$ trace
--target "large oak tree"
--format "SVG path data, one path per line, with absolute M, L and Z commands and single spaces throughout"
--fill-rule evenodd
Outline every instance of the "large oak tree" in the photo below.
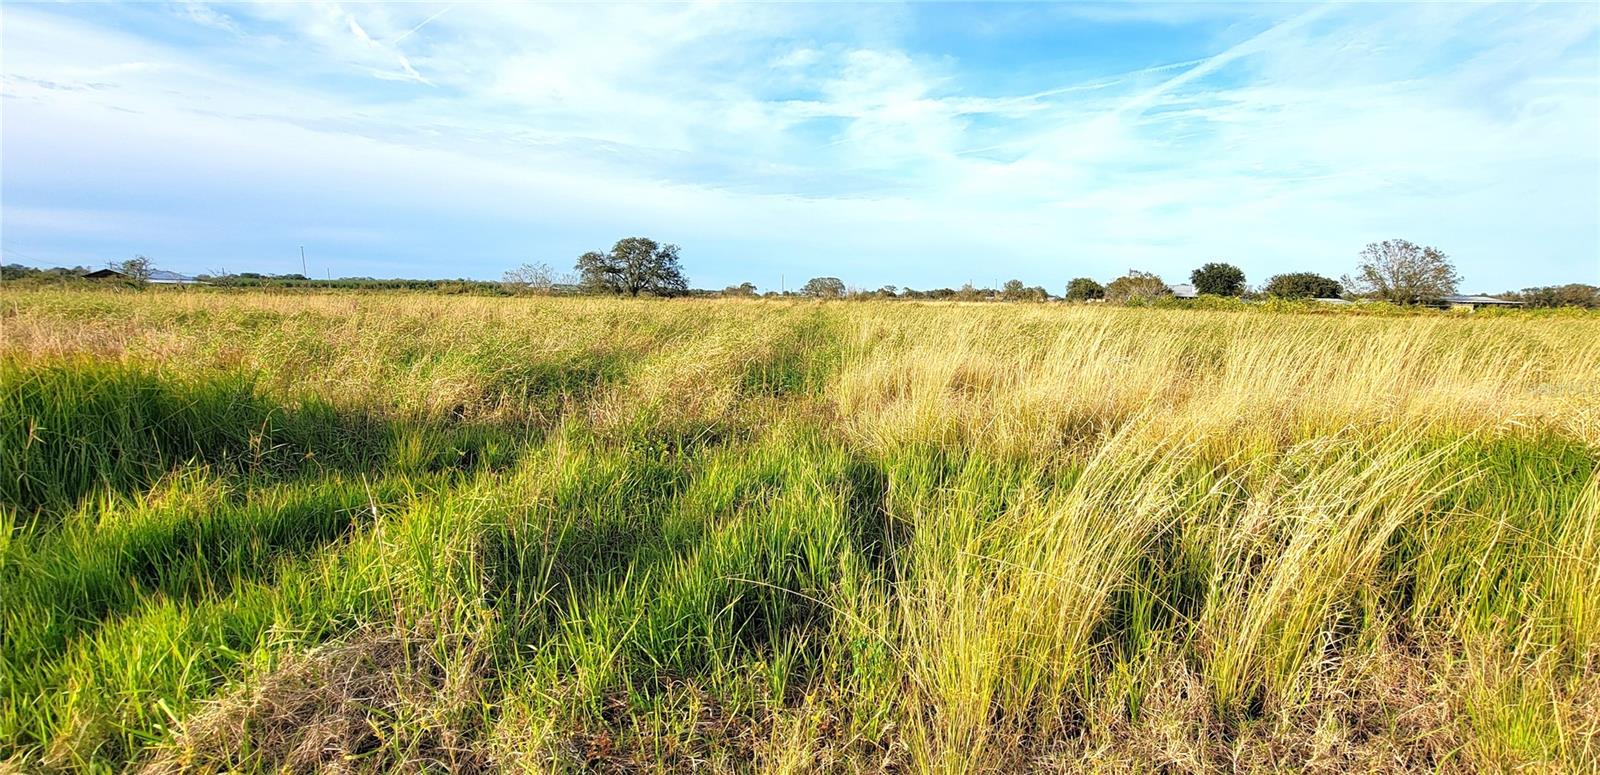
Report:
M 846 293 L 846 286 L 839 278 L 831 277 L 817 277 L 809 280 L 800 290 L 801 295 L 816 298 L 843 298 Z
M 637 297 L 642 293 L 660 296 L 680 295 L 687 291 L 687 282 L 681 269 L 678 245 L 660 245 L 651 239 L 643 237 L 631 237 L 618 240 L 608 254 L 592 251 L 579 256 L 576 266 L 583 287 L 592 292 L 607 292 Z

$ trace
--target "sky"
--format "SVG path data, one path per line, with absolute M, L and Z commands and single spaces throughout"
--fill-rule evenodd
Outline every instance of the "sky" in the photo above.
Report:
M 568 269 L 579 254 L 636 234 L 679 245 L 691 285 L 710 289 L 750 281 L 764 290 L 795 289 L 811 276 L 838 276 L 854 287 L 951 287 L 1016 279 L 1060 293 L 1073 276 L 1108 280 L 1136 268 L 1178 283 L 1205 261 L 1236 263 L 1254 285 L 1284 271 L 1350 274 L 1365 243 L 1398 237 L 1443 249 L 1458 266 L 1467 293 L 1600 280 L 1600 3 L 1112 4 L 739 4 L 157 3 L 5 4 L 0 7 L 0 248 L 5 263 L 100 266 L 138 253 L 175 272 L 300 272 L 303 245 L 309 275 L 493 279 L 524 261 Z

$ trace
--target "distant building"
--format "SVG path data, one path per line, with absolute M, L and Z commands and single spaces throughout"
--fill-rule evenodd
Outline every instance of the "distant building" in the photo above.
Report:
M 146 281 L 153 284 L 176 285 L 195 285 L 204 283 L 196 278 L 165 270 L 152 270 Z M 85 279 L 100 280 L 115 280 L 132 279 L 124 273 L 111 269 L 102 269 L 82 275 Z
M 1314 301 L 1327 304 L 1338 305 L 1348 305 L 1354 303 L 1349 300 L 1337 297 L 1318 297 L 1311 299 Z
M 1199 294 L 1191 283 L 1170 284 L 1167 287 L 1174 297 L 1179 298 L 1197 298 Z
M 192 277 L 169 271 L 163 270 L 152 270 L 148 278 L 148 282 L 156 284 L 190 285 L 197 284 L 202 284 L 202 281 Z
M 1470 295 L 1446 295 L 1433 305 L 1451 309 L 1475 310 L 1480 307 L 1518 307 L 1523 306 L 1523 302 L 1506 300 L 1488 296 Z

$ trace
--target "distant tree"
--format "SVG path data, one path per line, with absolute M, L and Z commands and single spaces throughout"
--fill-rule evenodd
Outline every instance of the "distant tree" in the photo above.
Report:
M 1567 306 L 1591 308 L 1600 307 L 1600 287 L 1584 284 L 1573 283 L 1555 287 L 1554 295 L 1558 306 Z
M 1340 283 L 1332 279 L 1310 272 L 1297 272 L 1277 275 L 1270 278 L 1264 290 L 1267 295 L 1287 299 L 1310 298 L 1336 298 L 1344 292 Z
M 579 276 L 581 289 L 588 293 L 620 293 L 618 278 L 620 271 L 609 255 L 598 251 L 588 251 L 581 255 L 576 262 L 574 270 Z
M 883 298 L 897 298 L 899 294 L 899 289 L 893 285 L 885 285 L 876 291 L 876 296 Z
M 77 279 L 94 270 L 84 266 L 64 267 L 36 268 L 17 263 L 11 263 L 0 267 L 0 281 L 7 281 L 29 279 L 39 281 Z
M 582 287 L 591 292 L 605 292 L 636 297 L 642 293 L 660 296 L 681 295 L 687 291 L 687 282 L 681 270 L 678 245 L 660 245 L 651 239 L 643 237 L 631 237 L 619 240 L 608 254 L 591 250 L 578 258 L 575 267 Z
M 1070 301 L 1082 301 L 1105 298 L 1105 287 L 1091 278 L 1080 277 L 1072 279 L 1067 286 L 1065 298 Z
M 1399 304 L 1414 304 L 1438 299 L 1456 292 L 1459 277 L 1445 253 L 1435 248 L 1418 246 L 1400 238 L 1366 245 L 1361 254 L 1356 276 L 1343 278 L 1345 286 L 1359 293 Z
M 754 298 L 758 295 L 756 286 L 748 281 L 735 286 L 727 286 L 722 293 L 724 296 L 741 298 Z
M 1600 307 L 1600 288 L 1592 285 L 1572 283 L 1559 286 L 1549 286 L 1523 289 L 1522 292 L 1501 294 L 1502 297 L 1523 302 L 1529 306 L 1546 308 L 1567 307 L 1595 308 Z
M 529 262 L 504 273 L 501 283 L 512 289 L 540 293 L 550 293 L 555 283 L 555 274 L 550 266 L 542 262 Z
M 1245 290 L 1245 275 L 1237 266 L 1219 262 L 1208 262 L 1192 272 L 1190 279 L 1198 294 L 1222 296 L 1240 296 Z
M 150 259 L 142 254 L 138 254 L 127 260 L 108 264 L 108 268 L 118 272 L 130 279 L 140 283 L 147 282 L 150 278 L 154 268 Z
M 1007 301 L 1020 301 L 1028 297 L 1027 289 L 1023 283 L 1017 279 L 1012 279 L 1005 282 L 1002 288 L 1001 294 L 1001 298 Z
M 1600 307 L 1600 287 L 1584 284 L 1573 283 L 1556 287 L 1554 292 L 1557 306 L 1569 306 L 1591 308 Z
M 1170 295 L 1171 291 L 1158 275 L 1131 269 L 1128 274 L 1114 280 L 1105 287 L 1105 298 L 1110 301 L 1124 302 L 1134 300 L 1146 300 Z
M 837 277 L 815 277 L 804 284 L 800 290 L 801 295 L 814 298 L 825 299 L 835 299 L 844 297 L 846 291 L 845 284 Z

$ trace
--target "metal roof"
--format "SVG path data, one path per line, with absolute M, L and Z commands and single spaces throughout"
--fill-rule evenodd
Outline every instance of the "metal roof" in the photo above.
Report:
M 1477 295 L 1447 295 L 1442 297 L 1441 301 L 1452 304 L 1479 304 L 1520 306 L 1523 302 L 1506 300 L 1493 297 Z
M 171 271 L 163 270 L 152 270 L 148 278 L 148 282 L 159 283 L 186 284 L 199 283 L 197 279 Z

